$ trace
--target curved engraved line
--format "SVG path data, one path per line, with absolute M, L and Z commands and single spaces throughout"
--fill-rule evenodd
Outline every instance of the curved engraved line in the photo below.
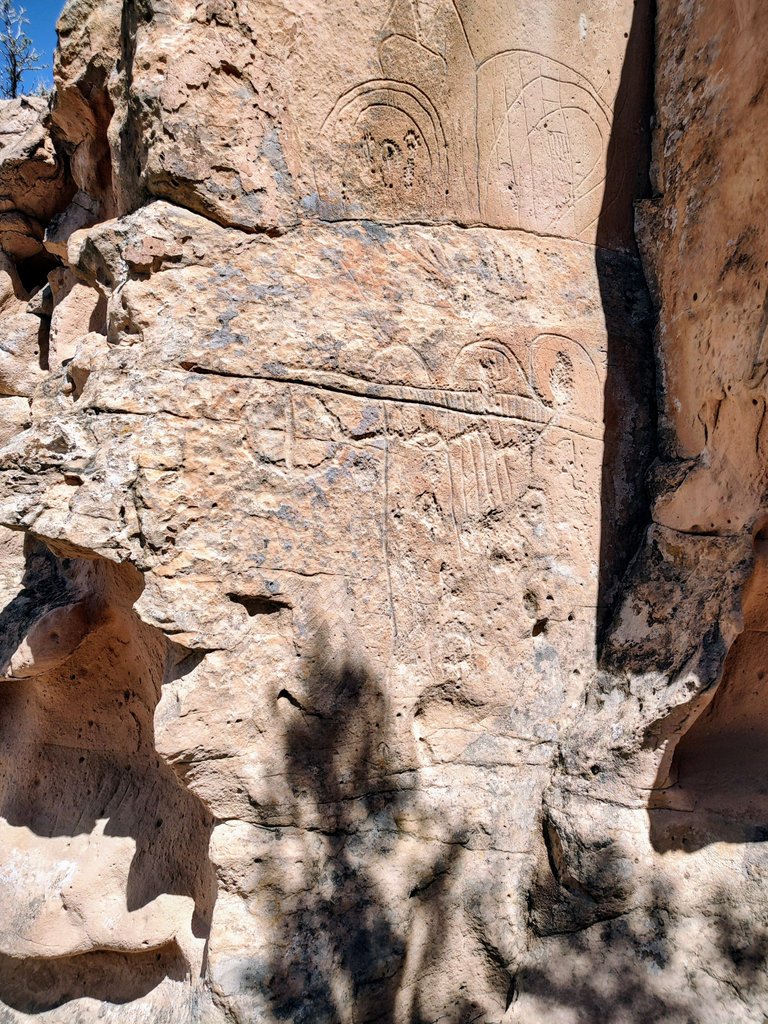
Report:
M 366 112 L 376 107 L 381 107 L 391 110 L 391 105 L 383 103 L 370 103 L 357 114 L 354 123 L 355 125 Z M 423 135 L 423 128 L 411 114 L 399 107 L 397 109 L 399 113 L 410 121 L 421 135 Z M 432 151 L 429 143 L 426 138 L 424 140 L 430 164 L 430 170 L 432 170 L 434 163 Z
M 470 342 L 461 347 L 457 353 L 453 361 L 452 368 L 455 368 L 465 354 L 476 349 L 483 349 L 496 351 L 505 356 L 509 357 L 510 361 L 516 361 L 512 350 L 502 341 L 490 335 L 489 337 Z
M 498 150 L 502 134 L 505 128 L 509 126 L 509 118 L 512 111 L 518 104 L 522 105 L 525 122 L 526 140 L 530 143 L 530 132 L 527 122 L 527 114 L 524 101 L 523 90 L 520 90 L 510 105 L 506 107 L 501 119 L 501 124 L 489 149 L 485 165 L 485 179 L 483 185 L 484 194 L 483 199 L 483 208 L 487 206 L 490 187 L 491 166 L 493 157 Z M 515 183 L 518 184 L 518 173 L 514 163 L 511 140 L 507 131 L 510 153 L 513 163 L 512 165 Z M 528 145 L 530 165 L 534 165 L 533 156 Z
M 586 115 L 593 123 L 600 136 L 602 147 L 600 154 L 577 184 L 583 184 L 599 164 L 605 149 L 605 137 L 600 125 L 595 119 L 591 112 L 574 104 L 566 106 L 558 106 L 556 111 L 542 115 L 538 122 L 529 126 L 527 122 L 527 112 L 525 106 L 524 87 L 517 94 L 502 116 L 501 124 L 489 149 L 485 164 L 484 189 L 484 207 L 488 202 L 488 194 L 490 190 L 490 178 L 492 171 L 492 160 L 499 147 L 503 132 L 509 125 L 510 115 L 515 107 L 521 104 L 526 121 L 526 138 L 530 140 L 531 135 L 541 122 L 552 117 L 558 112 L 569 110 L 577 110 Z M 572 180 L 573 206 L 583 197 L 576 198 L 577 181 Z M 584 92 L 591 98 L 590 91 L 580 86 L 576 86 Z M 531 153 L 531 169 L 536 165 Z M 610 129 L 610 122 L 605 125 Z M 605 180 L 604 174 L 600 182 Z M 598 107 L 602 114 L 602 109 Z M 510 153 L 512 148 L 510 144 Z
M 428 108 L 421 103 L 418 96 L 413 95 L 405 89 L 396 89 L 390 85 L 382 88 L 372 88 L 351 98 L 341 106 L 337 105 L 323 123 L 322 130 L 335 113 L 335 121 L 338 122 L 347 109 L 357 103 L 365 104 L 355 118 L 355 124 L 364 111 L 374 106 L 381 106 L 398 112 L 409 118 L 424 139 L 432 163 L 433 159 L 432 148 L 436 150 L 440 173 L 444 175 L 448 174 L 447 157 L 444 151 L 446 146 L 444 133 L 438 116 L 437 123 L 440 129 L 440 137 L 436 132 L 434 119 Z M 424 130 L 425 126 L 421 124 L 407 111 L 402 106 L 387 102 L 376 103 L 371 101 L 371 97 L 378 92 L 399 93 L 409 97 L 429 119 L 434 138 L 431 145 Z
M 600 136 L 601 140 L 604 140 L 604 134 L 600 124 L 596 121 L 591 112 L 575 104 L 569 104 L 569 105 L 557 107 L 557 111 L 549 114 L 545 114 L 535 123 L 531 125 L 530 131 L 536 130 L 541 122 L 551 119 L 554 114 L 561 111 L 570 110 L 577 110 L 586 115 L 592 121 Z M 599 163 L 599 157 L 587 173 L 591 173 L 592 169 Z M 606 123 L 606 127 L 610 131 L 610 126 Z
M 598 169 L 605 151 L 605 137 L 600 125 L 595 119 L 590 112 L 579 106 L 573 104 L 558 108 L 559 111 L 572 110 L 577 110 L 586 115 L 595 127 L 601 139 L 601 151 L 592 164 L 580 178 L 577 183 L 571 160 L 571 197 L 572 201 L 568 209 L 575 213 L 576 205 L 581 202 L 604 182 L 606 176 L 603 172 L 597 183 L 591 186 L 583 194 L 578 194 L 578 189 L 584 185 L 596 169 Z M 566 214 L 566 210 L 549 220 L 550 226 L 555 226 Z M 540 123 L 553 115 L 542 115 L 539 121 L 531 127 L 531 131 L 537 129 Z M 572 157 L 572 151 L 569 136 L 569 151 Z
M 375 105 L 388 107 L 410 116 L 402 107 L 389 102 L 374 103 L 373 96 L 377 93 L 383 92 L 401 94 L 410 97 L 429 119 L 434 138 L 434 145 L 439 153 L 441 138 L 445 146 L 445 138 L 441 123 L 435 110 L 434 117 L 428 108 L 420 101 L 418 96 L 413 95 L 405 89 L 399 89 L 388 86 L 380 88 L 371 89 L 350 99 L 339 108 L 334 120 L 339 121 L 343 114 L 357 103 L 365 103 L 361 112 Z M 424 134 L 423 126 L 418 124 L 411 116 L 411 118 L 421 134 Z M 435 117 L 437 117 L 437 124 L 440 129 L 439 135 L 435 126 Z
M 560 84 L 577 84 L 591 95 L 606 116 L 609 124 L 611 123 L 611 108 L 597 93 L 591 82 L 580 72 L 571 66 L 537 51 L 522 49 L 509 49 L 492 55 L 486 58 L 477 65 L 478 72 L 493 61 L 503 57 L 515 55 L 526 55 L 538 57 L 566 70 L 577 77 L 577 82 L 565 82 L 540 72 L 538 77 L 547 78 Z M 523 82 L 523 88 L 530 84 Z M 581 86 L 582 81 L 585 85 Z
M 591 354 L 584 344 L 570 336 L 557 332 L 550 331 L 538 334 L 531 340 L 530 355 L 530 376 L 529 380 L 535 394 L 546 408 L 552 408 L 542 395 L 536 383 L 535 376 L 536 367 L 534 361 L 537 348 L 542 339 L 551 338 L 561 339 L 578 348 L 584 353 L 595 375 L 598 386 L 600 382 L 600 373 Z M 570 412 L 567 414 L 588 423 L 597 422 Z
M 427 382 L 423 386 L 433 388 L 432 375 L 424 357 L 414 348 L 404 342 L 393 342 L 381 348 L 369 361 L 369 367 L 375 367 L 379 361 L 383 359 L 386 354 L 398 349 L 414 357 L 415 361 L 423 372 Z
M 377 92 L 387 92 L 406 95 L 414 101 L 424 112 L 429 118 L 433 125 L 433 130 L 437 139 L 439 126 L 439 135 L 445 139 L 441 121 L 438 113 L 428 96 L 415 86 L 410 83 L 384 79 L 361 83 L 341 95 L 332 109 L 322 123 L 321 130 L 325 129 L 328 123 L 332 118 L 338 120 L 344 111 L 350 106 Z
M 400 114 L 408 119 L 423 138 L 429 159 L 431 169 L 433 168 L 435 159 L 432 150 L 436 150 L 440 173 L 444 176 L 446 172 L 442 165 L 439 154 L 439 140 L 435 138 L 431 142 L 427 137 L 423 127 L 414 116 L 400 106 L 394 106 L 390 103 L 382 102 L 367 102 L 357 114 L 353 123 L 357 125 L 360 118 L 368 111 L 376 107 L 381 107 L 388 110 L 396 110 Z M 345 106 L 344 110 L 353 105 L 354 100 Z
M 530 395 L 536 395 L 536 390 L 532 389 L 525 370 L 515 352 L 503 342 L 495 338 L 487 338 L 466 344 L 459 350 L 452 363 L 449 380 L 451 385 L 456 387 L 459 382 L 456 376 L 458 365 L 467 353 L 474 349 L 491 349 L 509 358 L 511 364 L 519 369 L 522 380 L 528 387 Z M 499 391 L 500 396 L 508 393 Z
M 606 136 L 610 136 L 611 128 L 611 121 L 599 105 L 597 109 L 604 119 L 605 135 L 602 127 L 596 119 L 593 113 L 581 107 L 574 101 L 576 97 L 567 97 L 573 101 L 561 105 L 560 110 L 577 110 L 585 114 L 595 127 L 600 138 L 601 146 L 599 154 L 586 174 L 581 177 L 577 188 L 575 175 L 572 175 L 573 185 L 574 216 L 576 211 L 576 204 L 607 179 L 605 169 L 600 172 L 600 165 L 607 151 L 607 140 Z M 596 170 L 599 176 L 596 184 L 588 188 L 585 193 L 580 196 L 577 194 L 580 188 L 588 183 Z M 587 96 L 594 100 L 593 93 L 579 85 L 580 92 L 586 92 Z M 560 98 L 562 97 L 564 83 L 560 81 L 558 93 Z M 566 131 L 569 125 L 566 120 Z
M 608 125 L 613 121 L 612 112 L 610 107 L 600 96 L 593 84 L 586 76 L 564 64 L 554 61 L 574 74 L 578 78 L 578 82 L 544 73 L 540 75 L 541 78 L 559 86 L 558 93 L 558 100 L 561 101 L 563 87 L 576 87 L 586 92 L 595 100 L 605 118 Z
M 534 369 L 533 360 L 535 349 L 541 340 L 547 338 L 557 338 L 576 346 L 581 349 L 592 366 L 599 379 L 599 372 L 592 355 L 586 346 L 581 342 L 571 336 L 562 333 L 557 331 L 545 331 L 536 335 L 531 341 L 530 354 L 530 362 L 531 376 Z
M 320 130 L 323 131 L 332 119 L 337 121 L 345 109 L 355 102 L 364 98 L 367 94 L 378 91 L 401 93 L 410 97 L 424 112 L 431 122 L 436 144 L 438 149 L 438 161 L 443 164 L 442 154 L 447 148 L 446 138 L 440 117 L 430 98 L 421 90 L 410 83 L 384 79 L 377 79 L 360 83 L 341 95 L 323 122 Z M 447 166 L 447 155 L 444 160 Z
M 514 358 L 513 352 L 508 345 L 495 335 L 490 334 L 467 343 L 460 348 L 454 360 L 454 365 L 465 351 L 482 347 L 495 349 Z
M 460 26 L 469 54 L 473 61 L 476 61 L 474 50 L 470 42 L 469 37 L 463 17 L 460 12 L 456 0 L 449 0 Z

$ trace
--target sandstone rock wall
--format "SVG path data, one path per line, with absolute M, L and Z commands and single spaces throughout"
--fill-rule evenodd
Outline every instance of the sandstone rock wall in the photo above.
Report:
M 760 684 L 764 608 L 762 291 L 756 127 L 764 115 L 761 7 L 658 3 L 654 150 L 649 183 L 653 10 L 640 0 L 508 4 L 506 0 L 275 4 L 248 0 L 69 0 L 61 17 L 51 109 L 22 101 L 1 110 L 9 224 L 24 223 L 23 242 L 3 244 L 0 491 L 3 674 L 0 892 L 0 1019 L 61 1021 L 534 1022 L 762 1020 L 764 960 Z M 645 274 L 633 239 L 636 199 Z
M 765 786 L 762 762 L 765 601 L 764 530 L 766 504 L 763 423 L 766 378 L 761 368 L 766 260 L 761 211 L 766 185 L 756 142 L 768 112 L 764 99 L 766 12 L 760 4 L 659 4 L 656 22 L 656 84 L 651 197 L 637 205 L 638 237 L 658 316 L 656 335 L 659 411 L 659 455 L 651 477 L 653 523 L 622 587 L 623 595 L 607 639 L 600 672 L 586 689 L 585 716 L 572 727 L 561 748 L 565 766 L 544 798 L 551 862 L 559 888 L 543 870 L 535 928 L 542 936 L 538 951 L 521 976 L 520 1015 L 547 1013 L 554 999 L 610 1020 L 755 1021 L 765 1016 Z M 554 976 L 550 966 L 556 956 L 564 966 Z M 613 974 L 634 963 L 620 983 Z M 577 938 L 555 934 L 576 929 Z

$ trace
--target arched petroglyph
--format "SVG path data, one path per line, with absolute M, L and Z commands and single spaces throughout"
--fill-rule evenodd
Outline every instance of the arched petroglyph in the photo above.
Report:
M 423 356 L 410 346 L 398 341 L 381 349 L 370 357 L 367 368 L 371 379 L 381 383 L 396 385 L 400 384 L 414 387 L 429 388 L 433 383 Z
M 534 339 L 530 348 L 530 370 L 532 383 L 542 402 L 557 414 L 558 422 L 564 427 L 571 418 L 577 421 L 573 428 L 591 434 L 590 426 L 599 424 L 601 417 L 601 380 L 594 361 L 588 351 L 582 344 L 567 336 L 559 334 L 541 334 Z
M 581 237 L 596 221 L 600 208 L 604 175 L 604 158 L 610 130 L 610 112 L 586 78 L 564 64 L 542 55 L 522 50 L 496 54 L 478 68 L 477 107 L 480 213 L 486 223 Z
M 423 357 L 413 348 L 403 343 L 393 343 L 371 356 L 367 368 L 371 380 L 385 384 L 402 385 L 421 391 L 432 388 L 432 378 Z M 386 420 L 387 433 L 392 432 L 408 437 L 433 428 L 433 414 L 430 410 L 416 406 L 399 405 L 382 409 L 382 417 Z
M 396 220 L 423 217 L 485 223 L 496 227 L 525 229 L 577 238 L 588 238 L 596 223 L 603 197 L 606 155 L 612 117 L 610 107 L 583 73 L 549 56 L 525 49 L 510 49 L 477 59 L 456 4 L 397 0 L 389 10 L 377 45 L 382 77 L 344 92 L 320 129 L 329 158 L 320 160 L 319 194 L 335 216 L 360 216 L 370 207 Z
M 387 209 L 402 209 L 406 215 L 422 207 L 442 201 L 448 178 L 447 146 L 441 118 L 429 97 L 419 88 L 407 82 L 382 79 L 362 83 L 342 96 L 326 119 L 322 131 L 330 149 L 329 198 L 353 208 L 355 203 L 364 200 Z
M 499 395 L 518 395 L 522 397 L 534 397 L 522 367 L 512 350 L 496 338 L 490 337 L 480 341 L 471 343 L 463 347 L 454 361 L 451 376 L 451 383 L 456 390 L 465 391 L 480 391 L 489 404 L 489 411 Z
M 459 429 L 449 445 L 454 496 L 454 507 L 459 522 L 484 515 L 507 505 L 514 498 L 514 481 L 519 472 L 519 426 L 496 418 L 514 415 L 536 422 L 539 418 L 538 403 L 521 364 L 511 347 L 496 337 L 487 337 L 462 347 L 455 358 L 450 375 L 450 388 L 461 395 L 467 408 L 494 416 L 492 421 L 481 419 L 469 428 Z
M 456 5 L 450 0 L 395 0 L 388 12 L 382 32 L 382 42 L 394 35 L 416 42 L 424 49 L 444 59 L 451 46 L 456 44 L 456 37 L 471 51 Z
M 338 387 L 371 401 L 355 430 L 384 435 L 386 491 L 390 494 L 389 482 L 399 474 L 398 463 L 407 448 L 423 450 L 433 462 L 432 472 L 446 473 L 450 483 L 451 511 L 455 527 L 460 531 L 462 523 L 499 512 L 520 496 L 518 482 L 529 477 L 535 449 L 543 446 L 537 462 L 556 463 L 578 491 L 587 492 L 585 479 L 599 457 L 602 408 L 601 377 L 585 344 L 555 332 L 531 336 L 530 329 L 503 340 L 493 333 L 460 346 L 446 375 L 431 370 L 426 357 L 406 343 L 395 342 L 376 352 L 356 368 L 359 374 L 340 377 L 329 372 L 307 374 L 305 384 Z M 386 535 L 389 518 L 385 510 L 383 524 Z M 386 510 L 390 498 L 383 497 Z M 572 437 L 573 444 L 561 443 Z

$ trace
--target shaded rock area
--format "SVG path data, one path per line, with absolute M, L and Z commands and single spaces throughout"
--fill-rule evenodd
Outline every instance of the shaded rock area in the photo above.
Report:
M 768 16 L 757 1 L 687 3 L 460 0 L 342 2 L 237 0 L 69 0 L 59 21 L 53 98 L 0 104 L 0 906 L 0 1021 L 411 1024 L 593 1024 L 762 1022 L 768 1013 L 768 777 L 763 761 L 764 649 L 768 623 L 764 427 L 766 250 L 761 155 Z

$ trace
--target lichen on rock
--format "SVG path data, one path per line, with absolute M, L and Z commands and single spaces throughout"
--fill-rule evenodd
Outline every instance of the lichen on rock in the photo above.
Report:
M 767 1013 L 762 637 L 765 633 L 764 249 L 757 137 L 765 116 L 765 16 L 757 0 L 724 6 L 602 0 L 584 12 L 574 1 L 377 0 L 353 10 L 341 0 L 284 5 L 258 0 L 68 0 L 60 19 L 53 98 L 0 104 L 0 597 L 0 847 L 0 1016 L 3 1020 L 225 1022 L 532 1024 L 758 1021 Z

